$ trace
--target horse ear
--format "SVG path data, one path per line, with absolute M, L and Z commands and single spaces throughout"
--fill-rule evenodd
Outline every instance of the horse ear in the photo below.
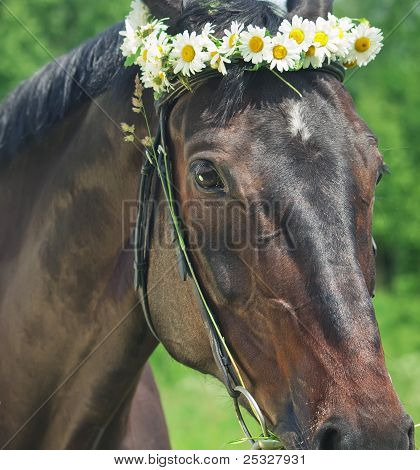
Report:
M 288 0 L 287 3 L 288 11 L 290 17 L 296 15 L 313 20 L 318 17 L 322 17 L 327 18 L 329 12 L 332 12 L 333 0 Z
M 168 18 L 172 19 L 180 15 L 182 6 L 183 0 L 143 0 L 143 2 L 150 10 L 153 16 L 157 18 Z

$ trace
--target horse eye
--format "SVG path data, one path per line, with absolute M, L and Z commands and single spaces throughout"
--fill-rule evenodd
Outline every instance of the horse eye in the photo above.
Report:
M 207 190 L 220 190 L 224 188 L 224 184 L 216 169 L 214 167 L 212 163 L 208 161 L 201 160 L 193 162 L 191 169 L 193 175 L 196 183 L 200 188 Z

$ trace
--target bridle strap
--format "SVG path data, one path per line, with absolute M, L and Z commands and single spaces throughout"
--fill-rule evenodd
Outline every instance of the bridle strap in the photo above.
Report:
M 147 289 L 149 256 L 151 237 L 151 232 L 153 227 L 157 187 L 157 180 L 156 169 L 151 160 L 147 157 L 140 172 L 140 181 L 138 195 L 138 211 L 134 236 L 134 289 L 139 292 L 139 297 L 146 322 L 154 337 L 160 342 L 151 318 Z M 160 127 L 155 140 L 160 141 Z
M 142 306 L 147 324 L 155 338 L 160 341 L 152 320 L 147 292 L 148 259 L 153 225 L 156 193 L 157 169 L 152 162 L 152 158 L 149 153 L 141 172 L 139 195 L 139 208 L 134 239 L 135 249 L 135 289 L 139 291 Z M 209 333 L 211 341 L 213 354 L 217 364 L 223 375 L 225 385 L 229 394 L 232 398 L 240 395 L 234 389 L 241 384 L 233 368 L 230 360 L 220 341 L 200 296 L 197 288 L 194 284 L 194 290 L 197 295 L 201 316 Z M 154 143 L 153 152 L 159 156 L 158 164 L 162 173 L 167 171 L 164 166 L 160 149 L 165 147 L 166 121 L 168 114 L 168 104 L 159 108 L 159 130 Z M 177 253 L 179 271 L 182 279 L 186 280 L 190 273 L 179 245 L 172 219 L 173 239 Z M 168 180 L 172 182 L 172 174 L 170 174 Z M 171 167 L 167 168 L 171 173 Z
M 159 337 L 153 324 L 147 293 L 147 287 L 148 261 L 154 216 L 154 211 L 156 195 L 156 182 L 159 176 L 166 195 L 169 189 L 165 184 L 172 184 L 172 177 L 169 163 L 166 159 L 165 144 L 166 121 L 168 114 L 168 106 L 162 106 L 159 110 L 159 131 L 152 150 L 153 155 L 148 151 L 147 158 L 141 172 L 139 195 L 139 207 L 134 239 L 135 247 L 135 287 L 139 292 L 140 299 L 147 325 L 155 338 L 159 341 Z M 196 276 L 191 276 L 191 271 L 184 258 L 184 252 L 180 249 L 178 233 L 174 238 L 178 255 L 178 265 L 185 266 L 181 271 L 186 272 L 194 279 L 193 286 L 199 300 L 200 313 L 209 335 L 212 350 L 215 361 L 222 374 L 223 381 L 229 394 L 234 401 L 235 410 L 241 427 L 252 445 L 265 446 L 253 438 L 246 424 L 239 406 L 239 396 L 244 396 L 261 425 L 264 437 L 268 437 L 265 419 L 258 405 L 237 374 L 231 359 L 231 355 L 215 326 L 215 320 L 203 299 L 203 295 Z
M 329 64 L 324 64 L 321 68 L 315 69 L 311 68 L 307 70 L 309 70 L 315 72 L 322 72 L 331 75 L 341 82 L 344 82 L 345 78 L 345 69 L 342 65 L 338 63 L 333 62 Z

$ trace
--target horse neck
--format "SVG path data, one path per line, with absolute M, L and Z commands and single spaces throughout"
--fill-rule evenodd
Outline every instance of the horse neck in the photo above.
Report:
M 0 374 L 0 387 L 5 393 L 10 407 L 0 417 L 0 436 L 13 435 L 12 420 L 24 421 L 39 404 L 83 362 L 70 382 L 53 398 L 57 411 L 48 421 L 46 434 L 36 433 L 36 447 L 58 448 L 87 445 L 73 441 L 85 435 L 79 431 L 82 424 L 100 429 L 113 412 L 119 397 L 124 397 L 138 379 L 139 372 L 156 345 L 145 324 L 132 283 L 133 253 L 127 249 L 135 214 L 138 178 L 142 157 L 135 147 L 123 142 L 119 122 L 134 121 L 135 116 L 130 109 L 130 101 L 111 90 L 92 103 L 86 103 L 47 132 L 39 141 L 28 146 L 0 176 L 0 215 L 2 219 L 0 240 L 0 338 L 24 338 L 19 354 L 6 346 L 14 341 L 3 342 L 1 355 L 7 356 L 10 367 L 21 371 L 12 384 L 5 374 Z M 31 447 L 27 440 L 34 437 L 30 424 L 10 445 Z M 29 396 L 21 396 L 29 385 L 34 392 Z M 73 409 L 71 420 L 66 412 Z M 142 125 L 138 122 L 138 131 L 142 133 Z

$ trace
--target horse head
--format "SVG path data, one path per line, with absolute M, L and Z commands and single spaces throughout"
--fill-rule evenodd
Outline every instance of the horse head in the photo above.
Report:
M 331 449 L 376 448 L 413 449 L 413 424 L 401 405 L 388 374 L 372 300 L 375 282 L 374 247 L 372 237 L 372 221 L 375 187 L 385 167 L 373 133 L 357 113 L 350 95 L 336 78 L 322 71 L 310 70 L 288 73 L 287 80 L 301 93 L 301 97 L 267 70 L 250 73 L 235 65 L 225 77 L 208 80 L 193 93 L 184 94 L 171 109 L 167 126 L 169 154 L 173 165 L 175 193 L 186 232 L 195 271 L 247 384 L 267 419 L 270 427 L 289 447 Z M 196 309 L 181 308 L 181 303 L 170 310 L 163 307 L 162 299 L 151 295 L 152 317 L 164 345 L 175 358 L 192 367 L 220 378 L 202 321 Z M 284 9 L 286 2 L 237 1 L 207 4 L 196 2 L 146 1 L 155 15 L 181 18 L 175 29 L 198 29 L 211 20 L 221 32 L 234 20 L 275 29 L 282 18 L 274 13 L 273 2 Z M 307 18 L 325 17 L 331 9 L 332 1 L 289 0 L 287 17 L 297 14 Z

